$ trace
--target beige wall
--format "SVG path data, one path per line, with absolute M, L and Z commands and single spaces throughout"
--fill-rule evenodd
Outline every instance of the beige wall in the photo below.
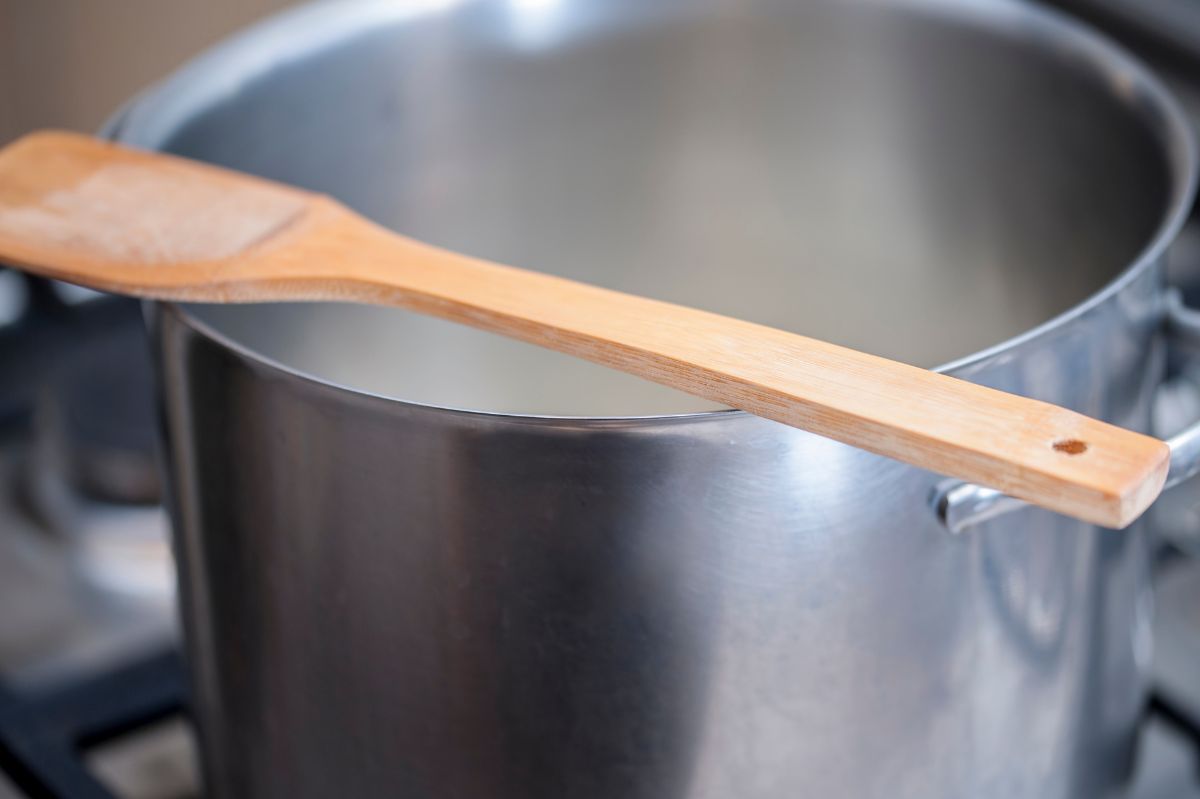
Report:
M 31 129 L 52 126 L 94 131 L 124 100 L 220 38 L 271 12 L 293 4 L 296 0 L 0 0 L 0 142 L 5 142 Z

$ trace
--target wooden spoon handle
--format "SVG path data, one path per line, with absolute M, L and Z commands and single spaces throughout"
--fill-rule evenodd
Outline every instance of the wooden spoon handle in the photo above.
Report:
M 38 273 L 107 290 L 147 297 L 207 301 L 354 300 L 405 307 L 569 353 L 926 469 L 989 486 L 1028 501 L 1096 524 L 1122 528 L 1138 516 L 1159 493 L 1166 478 L 1170 451 L 1163 442 L 1054 406 L 828 343 L 731 318 L 463 256 L 386 231 L 328 199 L 295 188 L 160 154 L 138 152 L 72 134 L 35 133 L 0 151 L 0 258 Z
M 873 355 L 737 319 L 478 260 L 379 231 L 354 245 L 357 300 L 400 306 L 467 324 L 565 352 L 783 423 L 936 472 L 993 487 L 1046 508 L 1108 527 L 1126 527 L 1156 498 L 1165 481 L 1170 453 L 1164 442 L 1059 407 Z

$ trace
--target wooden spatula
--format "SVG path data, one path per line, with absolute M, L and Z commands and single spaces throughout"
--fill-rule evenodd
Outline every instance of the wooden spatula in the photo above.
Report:
M 1163 488 L 1170 452 L 1163 442 L 1051 405 L 813 339 L 722 316 L 480 260 L 433 247 L 376 226 L 325 196 L 179 158 L 131 150 L 81 135 L 45 131 L 30 135 L 0 151 L 0 259 L 39 274 L 107 291 L 152 298 L 216 302 L 339 300 L 392 305 L 452 320 L 565 352 L 939 473 L 990 486 L 1043 507 L 1106 526 L 1122 528 L 1139 516 Z

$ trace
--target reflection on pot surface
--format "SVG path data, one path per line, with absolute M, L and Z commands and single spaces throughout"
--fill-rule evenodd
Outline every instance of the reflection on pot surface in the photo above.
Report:
M 400 312 L 320 305 L 225 308 L 153 306 L 182 584 L 210 788 L 220 797 L 367 795 L 709 799 L 728 796 L 1095 797 L 1121 789 L 1145 692 L 1145 543 L 1142 529 L 1110 534 L 1040 510 L 1022 510 L 953 536 L 927 503 L 940 477 L 734 411 L 669 417 L 650 414 L 704 409 L 692 400 L 582 363 Z M 113 126 L 119 139 L 223 163 L 330 193 L 398 231 L 481 256 L 742 316 L 930 366 L 956 359 L 952 373 L 1144 430 L 1163 369 L 1163 249 L 1190 198 L 1192 159 L 1174 104 L 1135 63 L 1065 20 L 1016 2 L 813 3 L 566 0 L 557 3 L 329 4 L 290 15 L 215 52 L 141 98 Z

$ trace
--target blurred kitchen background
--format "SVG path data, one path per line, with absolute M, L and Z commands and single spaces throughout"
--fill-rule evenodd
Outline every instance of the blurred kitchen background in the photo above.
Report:
M 181 688 L 171 574 L 154 464 L 152 404 L 146 394 L 149 376 L 137 305 L 33 281 L 0 269 L 0 799 L 33 796 L 13 783 L 38 781 L 29 771 L 51 771 L 62 795 L 94 796 L 92 778 L 117 796 L 174 799 L 199 795 L 191 731 L 177 714 Z M 0 143 L 45 126 L 95 132 L 129 98 L 221 38 L 291 4 L 288 0 L 0 0 Z M 137 729 L 85 748 L 81 756 L 56 745 L 104 727 L 114 729 L 133 724 Z
M 200 795 L 190 733 L 184 717 L 171 571 L 153 449 L 153 409 L 137 304 L 65 289 L 0 270 L 0 799 L 29 796 L 15 787 L 48 770 L 68 795 L 96 797 L 94 780 L 115 795 L 140 799 L 181 799 Z M 96 131 L 130 97 L 224 36 L 292 3 L 287 0 L 0 0 L 0 144 L 38 127 Z M 1200 717 L 1200 570 L 1185 552 L 1200 536 L 1193 497 L 1168 510 L 1181 543 L 1165 551 L 1160 593 L 1157 678 L 1174 704 L 1147 725 L 1135 798 L 1200 797 L 1200 761 L 1184 720 Z M 1106 29 L 1160 70 L 1200 123 L 1200 3 L 1195 0 L 1064 0 L 1063 5 Z M 1200 239 L 1193 228 L 1181 240 L 1172 262 L 1180 284 L 1200 287 Z M 1179 407 L 1175 414 L 1200 413 L 1200 409 Z
M 294 4 L 288 0 L 0 0 L 0 140 L 7 141 L 37 127 L 57 127 L 94 131 L 130 96 L 226 35 L 270 13 Z

